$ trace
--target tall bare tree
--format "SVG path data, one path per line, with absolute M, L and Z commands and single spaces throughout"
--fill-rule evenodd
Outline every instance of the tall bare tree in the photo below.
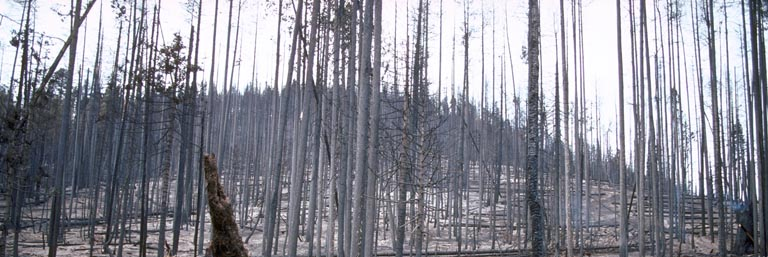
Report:
M 565 21 L 564 0 L 560 0 L 560 21 L 561 41 L 560 45 L 561 49 L 560 53 L 562 57 L 563 96 L 563 110 L 564 132 L 565 137 L 562 149 L 564 162 L 565 202 L 565 224 L 566 256 L 573 256 L 572 220 L 571 179 L 571 170 L 569 120 L 569 88 L 568 65 L 566 39 Z
M 529 0 L 528 5 L 528 47 L 529 51 L 527 56 L 529 77 L 528 82 L 528 94 L 527 107 L 528 111 L 527 120 L 527 156 L 526 160 L 527 180 L 526 184 L 527 204 L 531 217 L 533 235 L 532 236 L 533 256 L 546 256 L 546 251 L 544 245 L 544 230 L 543 209 L 539 200 L 538 169 L 538 160 L 540 136 L 539 131 L 539 97 L 538 86 L 539 80 L 540 20 L 539 5 L 538 0 Z
M 619 187 L 620 201 L 619 205 L 620 211 L 619 227 L 620 225 L 619 237 L 620 255 L 623 257 L 628 257 L 628 219 L 626 183 L 625 146 L 624 141 L 625 133 L 624 110 L 624 91 L 623 68 L 623 61 L 622 57 L 623 51 L 622 44 L 621 11 L 621 0 L 616 0 L 617 31 L 618 74 L 619 98 L 619 144 L 618 148 L 619 162 Z
M 71 121 L 72 89 L 77 51 L 78 32 L 82 17 L 81 16 L 82 0 L 77 0 L 72 7 L 73 10 L 72 15 L 70 31 L 72 41 L 69 46 L 69 56 L 63 110 L 61 114 L 61 123 L 57 148 L 57 154 L 55 170 L 53 200 L 51 210 L 48 239 L 49 257 L 53 257 L 57 255 L 58 242 L 60 231 L 60 223 L 63 198 L 63 181 L 64 171 L 69 169 L 67 167 L 67 147 L 69 143 L 69 138 Z M 29 24 L 29 14 L 31 10 L 27 10 L 27 24 Z M 26 28 L 25 33 L 29 33 L 29 27 Z M 26 86 L 20 84 L 19 88 Z
M 718 214 L 718 246 L 719 256 L 724 257 L 727 255 L 726 247 L 725 204 L 725 196 L 723 188 L 723 166 L 721 152 L 721 132 L 718 91 L 717 68 L 715 39 L 714 0 L 709 0 L 706 5 L 706 9 L 705 20 L 707 24 L 707 40 L 709 47 L 710 87 L 713 127 L 714 147 L 715 175 L 715 185 Z

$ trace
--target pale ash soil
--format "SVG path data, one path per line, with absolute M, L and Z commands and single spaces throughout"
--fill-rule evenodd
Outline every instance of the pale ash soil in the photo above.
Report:
M 614 188 L 603 183 L 592 182 L 592 207 L 589 230 L 584 222 L 584 233 L 588 246 L 601 247 L 618 247 L 618 222 L 616 218 L 618 195 Z M 492 237 L 490 216 L 491 208 L 480 198 L 478 189 L 470 187 L 469 202 L 470 216 L 481 217 L 475 222 L 482 228 L 475 233 L 473 229 L 475 221 L 470 221 L 469 230 L 464 229 L 463 236 L 464 253 L 468 253 L 474 250 L 490 250 Z M 44 243 L 47 237 L 45 223 L 49 216 L 49 208 L 41 204 L 25 207 L 22 214 L 24 222 L 33 222 L 36 226 L 21 231 L 19 242 L 20 256 L 47 256 L 48 250 Z M 525 248 L 525 239 L 520 237 L 526 228 L 514 229 L 510 235 L 506 232 L 504 211 L 506 198 L 503 193 L 505 189 L 505 178 L 502 177 L 502 196 L 497 206 L 496 249 L 504 250 Z M 59 243 L 58 256 L 87 256 L 89 252 L 88 233 L 88 225 L 70 226 L 65 229 L 65 240 Z M 436 228 L 432 219 L 428 223 L 425 238 L 428 251 L 455 251 L 457 246 L 454 236 L 449 238 L 450 220 L 440 219 Z M 717 253 L 717 245 L 707 238 L 688 233 L 685 243 L 674 242 L 674 256 L 703 256 L 710 256 Z M 262 229 L 263 218 L 255 217 L 261 206 L 253 206 L 250 221 L 239 230 L 244 241 L 251 235 L 246 244 L 250 256 L 261 255 Z M 378 253 L 392 253 L 392 228 L 384 224 L 384 213 L 394 211 L 383 204 L 379 207 L 380 213 L 377 237 L 375 241 Z M 138 256 L 139 226 L 138 210 L 134 210 L 136 216 L 127 225 L 123 256 Z M 181 226 L 178 256 L 193 256 L 194 228 L 195 215 L 191 215 L 190 224 Z M 149 218 L 148 254 L 156 255 L 159 223 L 158 215 Z M 282 207 L 278 247 L 278 255 L 284 255 L 285 222 L 287 210 L 287 189 Z M 102 252 L 102 244 L 105 238 L 105 226 L 96 226 L 96 234 L 94 252 L 94 256 L 110 256 Z M 634 208 L 630 221 L 630 245 L 637 245 L 636 217 Z M 585 255 L 596 256 L 616 256 L 617 249 L 591 252 L 585 249 Z M 327 213 L 323 213 L 322 254 L 326 254 Z M 307 256 L 308 243 L 302 234 L 299 241 L 298 254 Z M 172 215 L 167 218 L 166 240 L 170 243 L 172 236 Z M 85 210 L 74 211 L 76 219 L 87 219 L 89 213 Z M 210 234 L 210 220 L 206 212 L 206 247 Z M 13 231 L 9 231 L 6 246 L 10 253 L 13 240 Z M 76 206 L 85 206 L 87 198 L 79 197 L 74 200 Z M 117 251 L 117 237 L 110 246 L 110 250 Z M 437 205 L 428 197 L 428 209 Z M 513 214 L 517 215 L 517 203 L 513 203 Z M 406 238 L 405 252 L 411 249 Z M 2 201 L 0 207 L 7 208 L 7 201 Z M 412 231 L 406 229 L 406 237 L 410 237 Z M 513 177 L 512 193 L 517 184 Z M 544 195 L 544 199 L 550 202 L 549 195 Z M 554 248 L 554 244 L 549 244 L 548 249 Z M 99 209 L 99 218 L 104 214 Z M 255 220 L 259 220 L 259 225 L 254 225 Z M 695 244 L 690 244 L 692 235 Z M 519 221 L 519 216 L 515 216 L 515 222 Z M 550 203 L 545 203 L 545 207 L 549 208 Z M 84 190 L 80 195 L 88 195 Z M 582 209 L 586 212 L 586 203 Z M 638 256 L 636 252 L 629 256 Z M 71 201 L 67 197 L 67 205 Z M 477 245 L 472 244 L 476 239 Z

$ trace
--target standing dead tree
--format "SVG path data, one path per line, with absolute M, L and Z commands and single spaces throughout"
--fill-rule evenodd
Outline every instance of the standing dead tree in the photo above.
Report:
M 539 95 L 537 90 L 539 75 L 538 71 L 539 67 L 538 57 L 539 53 L 540 29 L 540 16 L 538 2 L 537 0 L 529 0 L 529 24 L 528 46 L 530 50 L 528 54 L 529 73 L 528 102 L 527 139 L 528 138 L 526 163 L 527 177 L 526 187 L 527 203 L 533 224 L 532 233 L 533 256 L 543 256 L 547 253 L 544 247 L 544 226 L 541 206 L 538 193 L 538 155 L 539 147 L 538 143 L 540 139 L 537 133 L 540 124 L 539 119 L 538 107 Z

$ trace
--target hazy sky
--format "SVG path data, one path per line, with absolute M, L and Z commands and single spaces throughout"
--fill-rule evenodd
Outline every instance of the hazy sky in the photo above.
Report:
M 522 57 L 523 47 L 527 46 L 527 0 L 473 0 L 468 3 L 470 11 L 470 88 L 472 98 L 479 99 L 482 81 L 481 35 L 485 34 L 485 83 L 495 90 L 498 100 L 498 88 L 503 72 L 507 81 L 507 92 L 525 96 L 527 83 L 527 68 Z M 618 92 L 617 85 L 616 2 L 612 0 L 584 0 L 583 7 L 584 80 L 590 108 L 594 110 L 595 101 L 599 107 L 602 134 L 610 130 L 609 143 L 613 146 Z M 241 3 L 240 32 L 235 80 L 241 88 L 252 81 L 251 71 L 254 66 L 259 85 L 271 84 L 274 79 L 275 42 L 277 33 L 277 0 L 244 0 L 236 3 L 233 13 L 233 50 L 239 2 Z M 437 92 L 438 70 L 442 67 L 442 83 L 444 92 L 450 92 L 453 81 L 458 88 L 462 82 L 463 58 L 461 38 L 465 2 L 454 0 L 434 0 L 431 5 L 429 46 L 430 50 L 429 75 L 433 92 Z M 111 1 L 98 0 L 80 33 L 78 64 L 84 60 L 86 68 L 92 67 L 96 46 L 99 16 L 103 17 L 105 42 L 104 63 L 105 75 L 111 69 L 119 25 Z M 390 65 L 390 72 L 383 75 L 391 81 L 394 49 L 401 57 L 404 51 L 407 29 L 406 24 L 413 16 L 418 0 L 383 0 L 383 40 L 385 44 L 383 51 L 384 66 Z M 69 18 L 60 14 L 69 12 L 70 0 L 40 0 L 36 2 L 36 31 L 50 37 L 43 53 L 48 64 L 59 50 L 69 30 Z M 554 92 L 555 55 L 556 33 L 559 29 L 559 0 L 541 0 L 543 91 L 548 104 L 552 110 Z M 731 4 L 727 9 L 731 18 L 724 24 L 722 8 L 717 9 L 719 62 L 723 62 L 725 42 L 729 42 L 731 81 L 739 88 L 742 84 L 740 51 L 741 21 L 739 4 Z M 16 50 L 9 45 L 12 30 L 18 30 L 22 7 L 16 0 L 0 0 L 0 85 L 7 88 Z M 188 0 L 164 0 L 160 9 L 162 41 L 169 42 L 175 32 L 187 38 L 192 17 L 187 7 Z M 691 95 L 697 94 L 690 1 L 682 1 L 682 43 L 685 53 L 679 62 L 685 62 Z M 207 80 L 209 75 L 215 0 L 205 0 L 203 4 L 201 54 L 202 78 Z M 220 0 L 216 62 L 217 81 L 222 82 L 227 18 L 229 1 Z M 622 18 L 624 44 L 626 99 L 630 99 L 631 74 L 628 8 L 629 1 L 623 1 Z M 570 1 L 566 0 L 569 64 L 572 95 L 574 67 Z M 291 22 L 282 22 L 282 68 L 288 56 Z M 653 1 L 649 1 L 649 22 L 657 15 L 665 15 L 664 5 L 668 0 L 659 0 L 659 9 L 653 9 Z M 291 0 L 284 0 L 285 16 L 293 16 L 293 6 Z M 627 101 L 628 129 L 632 127 L 631 102 Z M 651 49 L 655 48 L 654 32 L 651 28 Z M 691 116 L 696 120 L 699 116 L 692 105 Z M 454 44 L 456 49 L 456 65 L 452 64 Z M 726 23 L 730 31 L 726 41 L 724 31 Z M 683 95 L 683 109 L 688 105 L 687 96 Z M 147 0 L 150 8 L 156 4 L 157 0 Z M 443 61 L 439 62 L 441 40 Z M 708 58 L 705 54 L 702 65 L 707 65 Z M 443 33 L 439 34 L 441 15 Z M 661 31 L 663 38 L 667 38 L 666 31 Z M 393 42 L 396 30 L 398 42 Z M 704 83 L 708 81 L 705 68 Z M 703 41 L 700 47 L 708 47 Z M 490 90 L 486 97 L 491 98 Z M 741 94 L 740 88 L 735 92 Z
M 469 2 L 470 16 L 470 88 L 472 98 L 479 99 L 482 80 L 481 35 L 485 34 L 485 79 L 487 86 L 497 91 L 504 63 L 509 94 L 516 92 L 510 83 L 512 66 L 518 94 L 524 94 L 527 77 L 527 68 L 522 57 L 523 47 L 527 45 L 527 1 L 512 1 L 475 0 Z M 243 86 L 251 81 L 254 51 L 256 50 L 255 68 L 260 85 L 274 80 L 275 41 L 277 33 L 277 1 L 255 0 L 241 1 L 240 33 L 241 41 L 238 51 L 239 64 L 236 68 L 236 84 Z M 433 84 L 432 91 L 437 91 L 440 47 L 442 39 L 442 86 L 450 93 L 452 80 L 460 86 L 463 74 L 463 55 L 461 38 L 463 31 L 464 2 L 454 0 L 432 1 L 430 21 L 431 28 L 430 43 L 429 77 Z M 587 84 L 591 87 L 616 81 L 615 68 L 605 72 L 616 64 L 615 29 L 615 5 L 610 1 L 586 1 L 583 6 L 584 20 L 584 44 Z M 105 58 L 114 53 L 119 25 L 114 10 L 110 6 L 111 1 L 99 0 L 86 21 L 80 35 L 79 49 L 85 52 L 84 58 L 86 67 L 91 67 L 93 61 L 97 39 L 99 15 L 104 18 L 105 62 L 112 62 L 112 58 Z M 418 0 L 384 0 L 383 40 L 386 47 L 383 51 L 385 64 L 393 68 L 393 43 L 398 47 L 400 57 L 404 54 L 407 27 L 407 23 L 414 14 Z M 36 2 L 37 31 L 53 38 L 48 41 L 52 44 L 44 49 L 50 60 L 56 55 L 69 31 L 69 18 L 59 15 L 69 11 L 70 1 L 49 0 Z M 555 26 L 559 19 L 558 1 L 546 0 L 541 2 L 542 14 L 542 63 L 545 92 L 553 94 L 552 90 L 554 86 Z M 0 0 L 0 12 L 3 16 L 0 25 L 0 46 L 2 50 L 2 73 L 0 79 L 1 84 L 8 84 L 15 51 L 9 45 L 12 30 L 17 30 L 22 8 L 15 0 Z M 174 33 L 180 33 L 185 39 L 189 32 L 189 21 L 193 19 L 186 6 L 187 0 L 166 0 L 161 2 L 162 38 L 169 41 Z M 214 6 L 215 0 L 203 1 L 203 10 L 201 59 L 204 78 L 209 77 L 212 38 Z M 217 41 L 217 71 L 223 71 L 227 16 L 229 1 L 219 0 L 219 35 Z M 282 29 L 283 60 L 287 59 L 291 27 L 290 22 L 283 22 Z M 284 0 L 285 16 L 293 16 L 291 1 Z M 616 95 L 614 87 L 603 86 L 600 93 Z M 238 4 L 236 0 L 232 24 L 236 26 Z M 456 66 L 452 65 L 454 45 L 456 49 Z M 439 35 L 441 14 L 443 33 Z M 232 39 L 237 28 L 233 26 Z M 488 91 L 487 97 L 491 98 L 492 92 Z M 391 79 L 391 72 L 384 75 Z M 395 31 L 398 42 L 394 43 Z M 151 8 L 155 1 L 149 0 Z M 513 62 L 510 66 L 510 53 Z M 219 81 L 223 79 L 218 73 Z M 106 70 L 110 65 L 104 65 Z

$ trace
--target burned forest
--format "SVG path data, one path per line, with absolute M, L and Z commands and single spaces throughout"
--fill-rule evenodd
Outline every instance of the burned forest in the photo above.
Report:
M 768 67 L 765 38 L 768 21 L 768 1 L 760 0 L 322 0 L 0 0 L 0 256 L 292 256 L 569 256 L 768 256 Z

